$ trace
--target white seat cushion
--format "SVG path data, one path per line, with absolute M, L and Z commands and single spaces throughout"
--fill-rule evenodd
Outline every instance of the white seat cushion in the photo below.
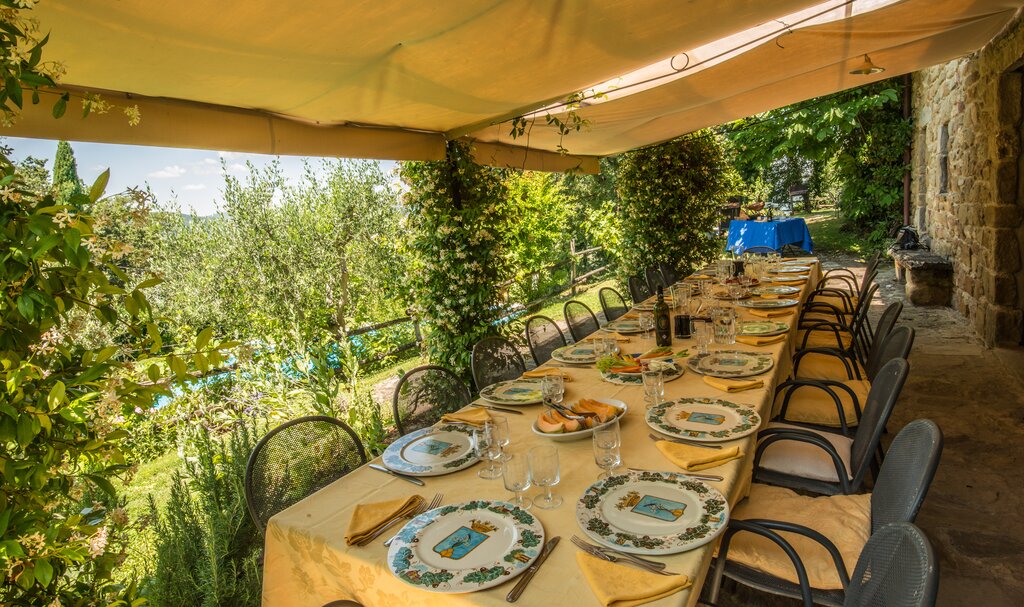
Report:
M 808 386 L 796 389 L 791 396 L 785 417 L 786 421 L 807 423 L 833 427 L 841 427 L 835 402 L 830 395 L 818 388 Z M 842 404 L 847 425 L 853 427 L 857 425 L 858 421 L 851 396 L 844 389 L 833 387 L 833 391 L 838 395 Z M 867 380 L 845 380 L 840 382 L 849 388 L 857 397 L 857 401 L 863 409 L 871 385 Z M 778 394 L 775 406 L 776 411 L 780 410 L 786 394 L 789 390 L 785 389 Z
M 813 444 L 791 440 L 784 440 L 773 443 L 766 448 L 760 461 L 760 467 L 764 469 L 809 479 L 839 483 L 832 457 L 822 448 Z M 838 434 L 817 431 L 793 425 L 773 422 L 767 428 L 789 428 L 812 432 L 824 438 L 834 446 L 845 468 L 848 480 L 850 476 L 850 460 L 852 439 Z
M 730 515 L 733 520 L 752 519 L 767 519 L 801 524 L 821 533 L 835 544 L 843 558 L 848 575 L 852 575 L 857 560 L 870 535 L 870 494 L 810 497 L 800 495 L 789 489 L 754 483 L 751 488 L 748 498 L 737 505 Z M 788 556 L 769 539 L 747 532 L 739 532 L 733 536 L 727 556 L 730 560 L 794 583 L 798 582 L 795 568 Z M 818 589 L 841 589 L 842 585 L 831 556 L 819 543 L 794 533 L 780 532 L 798 553 L 807 571 L 810 585 Z

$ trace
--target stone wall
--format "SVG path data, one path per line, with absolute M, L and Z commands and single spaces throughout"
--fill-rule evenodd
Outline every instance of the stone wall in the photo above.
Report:
M 1022 72 L 1024 68 L 1024 21 L 1020 12 L 1010 25 L 984 48 L 968 56 L 913 74 L 914 132 L 912 162 L 912 219 L 933 251 L 950 259 L 954 269 L 953 306 L 972 323 L 977 333 L 989 345 L 1020 342 L 1024 325 L 1024 274 L 1020 244 L 1024 236 L 1024 191 L 1021 184 Z

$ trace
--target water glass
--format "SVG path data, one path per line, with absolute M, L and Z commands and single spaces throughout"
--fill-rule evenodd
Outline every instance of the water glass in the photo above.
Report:
M 523 492 L 531 487 L 531 470 L 529 460 L 522 454 L 510 454 L 508 459 L 503 462 L 501 472 L 505 489 L 515 493 L 515 498 L 510 502 L 523 509 L 529 509 L 533 503 L 530 499 L 523 496 Z
M 730 277 L 731 279 L 733 272 L 733 260 L 729 259 L 719 259 L 717 262 L 717 278 L 721 284 L 725 284 Z
M 712 340 L 712 330 L 709 322 L 702 320 L 693 320 L 693 332 L 696 342 L 699 354 L 708 354 L 708 347 Z
M 712 322 L 714 329 L 714 343 L 724 345 L 732 345 L 736 343 L 736 316 L 734 308 L 721 306 L 712 310 Z
M 618 349 L 618 345 L 617 341 L 615 337 L 606 337 L 602 338 L 605 344 L 605 348 L 608 355 L 613 355 L 617 353 Z
M 558 375 L 547 375 L 542 378 L 542 395 L 545 401 L 557 404 L 562 402 L 564 395 L 564 377 L 559 373 Z
M 557 448 L 549 445 L 534 447 L 529 454 L 531 478 L 534 485 L 545 488 L 544 492 L 533 500 L 537 508 L 548 509 L 556 508 L 564 502 L 561 497 L 552 493 L 552 488 L 560 482 L 560 473 L 558 453 Z
M 662 371 L 655 371 L 647 370 L 642 373 L 643 386 L 644 388 L 645 402 L 652 406 L 662 402 L 664 394 L 664 377 Z
M 502 416 L 492 415 L 491 424 L 493 424 L 493 435 L 502 452 L 501 460 L 505 460 L 509 457 L 507 450 L 511 442 L 511 436 L 507 417 Z
M 645 336 L 647 336 L 648 332 L 653 331 L 654 326 L 654 322 L 653 313 L 649 312 L 640 312 L 639 317 L 639 322 L 641 330 L 645 332 Z
M 679 286 L 673 287 L 673 309 L 680 310 L 685 314 L 689 314 L 690 298 L 690 294 L 691 294 L 689 285 Z
M 475 453 L 480 459 L 486 461 L 487 465 L 478 472 L 478 477 L 486 479 L 495 479 L 502 475 L 502 470 L 495 463 L 502 458 L 502 450 L 496 435 L 494 424 L 487 421 L 482 427 L 474 430 L 472 437 Z
M 610 354 L 607 347 L 607 343 L 605 339 L 598 336 L 597 338 L 593 339 L 591 343 L 595 356 L 598 360 Z
M 615 468 L 621 464 L 621 456 L 620 452 L 621 440 L 619 432 L 618 422 L 617 420 L 603 428 L 594 431 L 592 440 L 594 452 L 595 462 L 604 472 L 600 478 L 607 478 L 611 476 Z

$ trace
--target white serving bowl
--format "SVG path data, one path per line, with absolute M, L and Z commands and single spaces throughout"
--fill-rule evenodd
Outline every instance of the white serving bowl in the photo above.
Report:
M 615 418 L 604 423 L 593 427 L 572 432 L 556 433 L 547 433 L 543 432 L 538 428 L 536 418 L 532 427 L 534 433 L 557 442 L 568 442 L 582 439 L 591 436 L 594 430 L 608 426 L 616 420 L 621 419 L 628 409 L 626 403 L 620 400 L 607 398 L 590 398 L 592 400 L 618 408 L 620 412 Z

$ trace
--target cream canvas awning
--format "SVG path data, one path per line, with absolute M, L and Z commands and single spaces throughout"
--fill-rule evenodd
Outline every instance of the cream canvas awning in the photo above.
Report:
M 43 58 L 62 61 L 68 68 L 61 87 L 80 97 L 82 91 L 100 93 L 118 105 L 139 104 L 143 122 L 134 128 L 117 112 L 81 118 L 73 105 L 63 119 L 52 119 L 48 103 L 29 108 L 5 135 L 283 154 L 402 159 L 443 158 L 445 140 L 461 136 L 476 141 L 477 159 L 493 164 L 552 170 L 596 170 L 596 159 L 797 101 L 942 62 L 983 46 L 1012 16 L 1022 3 L 1005 0 L 692 0 L 447 0 L 438 3 L 415 0 L 310 0 L 303 2 L 181 0 L 172 4 L 136 0 L 48 0 L 34 10 L 51 37 Z M 561 139 L 543 117 L 571 94 L 592 89 L 609 93 L 577 110 L 590 126 Z M 847 73 L 865 52 L 888 70 L 878 77 L 851 76 Z M 528 137 L 511 138 L 509 119 L 547 108 L 532 121 Z M 695 67 L 676 72 L 684 57 Z M 560 142 L 571 154 L 558 154 Z

